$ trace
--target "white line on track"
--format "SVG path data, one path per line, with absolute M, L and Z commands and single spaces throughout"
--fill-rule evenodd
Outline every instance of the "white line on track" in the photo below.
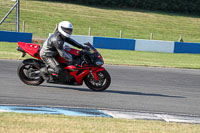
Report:
M 135 112 L 125 112 L 113 111 L 103 110 L 99 110 L 106 114 L 112 116 L 114 118 L 119 118 L 132 119 L 149 120 L 157 120 L 169 122 L 186 123 L 196 124 L 200 124 L 200 116 L 184 115 L 174 115 L 166 114 L 162 113 L 164 114 L 151 113 Z
M 98 111 L 104 112 L 103 113 L 113 117 L 114 118 L 132 119 L 145 120 L 156 120 L 169 122 L 186 123 L 196 124 L 200 124 L 200 116 L 195 115 L 181 114 L 168 114 L 164 112 L 155 112 L 139 111 L 135 111 L 131 110 L 127 111 L 123 110 L 124 111 L 113 109 L 95 109 Z M 76 107 L 70 106 L 60 106 L 42 105 L 31 105 L 13 104 L 1 104 L 1 106 L 20 106 L 35 107 L 60 108 L 76 108 L 88 109 L 95 110 L 91 108 Z M 4 110 L 0 109 L 0 112 L 12 112 L 8 110 Z

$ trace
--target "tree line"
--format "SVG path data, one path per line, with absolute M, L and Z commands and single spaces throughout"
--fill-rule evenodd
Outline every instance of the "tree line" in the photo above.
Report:
M 200 12 L 200 0 L 58 0 L 63 2 L 65 1 L 78 3 L 83 4 L 99 6 L 111 7 L 124 8 L 128 7 L 129 8 L 145 9 L 154 10 L 166 11 L 173 12 L 182 12 L 195 14 L 199 14 Z

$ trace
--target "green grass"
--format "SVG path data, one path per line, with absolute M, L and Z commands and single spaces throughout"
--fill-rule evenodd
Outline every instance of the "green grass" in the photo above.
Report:
M 185 124 L 175 123 L 168 123 L 160 121 L 148 121 L 138 120 L 116 119 L 109 118 L 89 117 L 76 117 L 60 115 L 44 115 L 28 114 L 6 113 L 0 113 L 0 132 L 3 133 L 28 133 L 26 132 L 33 133 L 65 133 L 63 132 L 70 133 L 125 133 L 181 133 L 198 133 L 200 130 L 200 125 Z
M 22 53 L 18 51 L 17 50 L 17 45 L 18 47 L 17 43 L 0 42 L 0 59 L 22 59 L 21 57 Z M 27 57 L 30 58 L 29 54 Z
M 133 51 L 123 50 L 112 50 L 102 49 L 98 49 L 99 51 L 102 55 L 106 64 L 125 65 L 145 66 L 165 67 L 182 68 L 200 69 L 200 55 L 198 54 L 176 54 L 164 53 L 144 52 Z M 6 43 L 0 42 L 0 58 L 5 59 L 19 59 L 22 54 L 23 53 L 16 51 L 17 43 Z M 26 58 L 30 58 L 30 56 L 26 56 Z
M 45 1 L 27 0 L 21 0 L 21 19 L 20 17 L 21 25 L 20 24 L 22 32 L 22 21 L 26 21 L 26 32 L 32 32 L 34 37 L 46 38 L 55 28 L 55 25 L 64 20 L 68 20 L 72 22 L 74 26 L 74 34 L 79 35 L 88 35 L 88 27 L 92 27 L 92 35 L 96 36 L 119 37 L 120 30 L 123 30 L 123 38 L 149 39 L 152 32 L 155 40 L 161 40 L 178 41 L 181 34 L 185 42 L 200 42 L 200 17 L 198 16 L 170 13 L 147 11 L 143 10 L 129 9 L 107 8 L 86 6 L 74 4 Z M 5 28 L 5 24 L 1 24 L 0 29 Z M 0 11 L 7 7 L 5 6 L 1 6 Z
M 107 64 L 114 64 L 129 65 L 144 66 L 163 67 L 185 68 L 189 68 L 198 69 L 200 68 L 200 59 L 199 61 L 200 55 L 198 54 L 180 54 L 162 53 L 147 52 L 129 51 L 111 50 L 107 50 L 103 49 L 105 50 L 99 50 L 102 54 Z

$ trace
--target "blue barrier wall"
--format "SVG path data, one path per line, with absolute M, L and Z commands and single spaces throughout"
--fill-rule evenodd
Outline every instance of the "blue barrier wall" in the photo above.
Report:
M 94 47 L 98 48 L 109 49 L 128 50 L 145 51 L 160 52 L 179 53 L 185 53 L 200 54 L 200 43 L 195 43 L 175 42 L 150 40 L 132 39 L 111 38 L 105 37 L 82 36 L 74 36 L 74 39 L 78 41 L 78 42 L 82 44 L 86 42 L 89 42 L 94 45 Z M 32 42 L 32 33 L 12 32 L 4 31 L 0 31 L 0 42 L 18 42 L 20 41 L 30 43 Z
M 20 42 L 18 41 L 30 43 L 32 42 L 32 33 L 28 33 L 16 32 L 1 31 L 0 32 L 0 41 L 3 42 Z
M 200 43 L 189 43 L 179 42 L 175 42 L 174 53 L 187 53 L 200 54 Z
M 133 39 L 128 39 L 112 38 L 98 37 L 94 37 L 93 43 L 94 47 L 98 48 L 109 49 L 114 49 L 129 50 L 135 50 L 135 40 Z

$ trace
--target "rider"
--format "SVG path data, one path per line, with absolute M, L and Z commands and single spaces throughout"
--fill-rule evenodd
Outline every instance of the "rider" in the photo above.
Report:
M 48 81 L 49 79 L 50 81 L 49 76 L 47 76 L 48 71 L 47 68 L 52 68 L 58 76 L 62 75 L 63 71 L 63 69 L 60 65 L 55 59 L 58 54 L 66 60 L 67 62 L 72 63 L 73 61 L 72 55 L 64 51 L 64 42 L 66 42 L 78 48 L 84 49 L 85 47 L 69 37 L 71 36 L 73 29 L 73 24 L 68 21 L 63 21 L 61 22 L 60 22 L 57 29 L 54 34 L 51 35 L 45 42 L 42 47 L 40 51 L 40 54 L 41 58 L 46 65 L 48 67 L 43 67 L 40 71 L 43 78 Z

